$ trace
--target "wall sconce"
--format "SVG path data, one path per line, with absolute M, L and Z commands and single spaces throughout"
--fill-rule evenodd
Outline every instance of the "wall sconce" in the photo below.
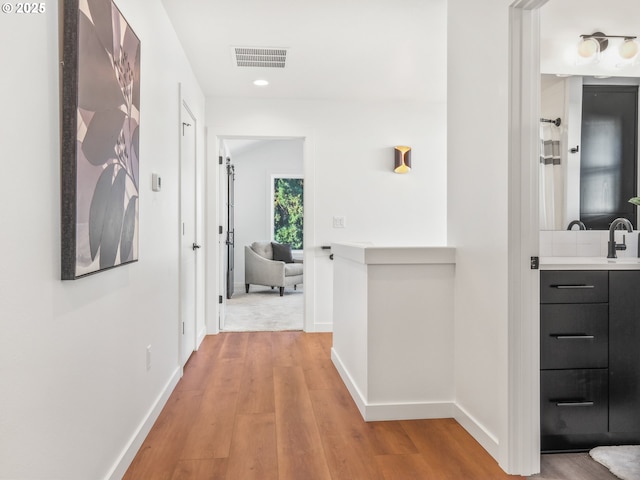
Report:
M 408 173 L 411 169 L 411 147 L 407 146 L 396 146 L 394 150 L 395 155 L 394 173 Z
M 637 57 L 640 50 L 640 46 L 636 40 L 636 36 L 607 35 L 601 32 L 596 32 L 589 35 L 580 35 L 581 39 L 578 44 L 577 49 L 578 56 L 586 63 L 596 63 L 600 60 L 600 56 L 608 47 L 610 38 L 619 38 L 624 39 L 618 48 L 618 54 L 621 60 L 626 63 L 630 63 Z

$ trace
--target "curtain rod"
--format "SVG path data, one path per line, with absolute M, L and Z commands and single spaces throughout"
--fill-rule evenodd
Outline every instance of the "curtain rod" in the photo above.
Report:
M 550 119 L 540 118 L 540 122 L 551 123 L 558 127 L 561 125 L 561 117 L 560 119 L 559 117 L 554 120 Z

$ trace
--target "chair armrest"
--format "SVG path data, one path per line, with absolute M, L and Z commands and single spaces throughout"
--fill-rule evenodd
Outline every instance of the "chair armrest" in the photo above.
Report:
M 285 263 L 280 261 L 276 261 L 264 258 L 253 251 L 249 246 L 245 246 L 245 284 L 256 284 L 270 286 L 284 286 L 285 276 Z

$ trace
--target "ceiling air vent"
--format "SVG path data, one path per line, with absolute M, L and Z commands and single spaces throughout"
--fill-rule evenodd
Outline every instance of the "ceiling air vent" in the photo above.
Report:
M 232 47 L 233 52 L 234 62 L 237 67 L 250 67 L 273 68 L 285 68 L 287 50 L 283 48 L 271 48 L 249 47 Z

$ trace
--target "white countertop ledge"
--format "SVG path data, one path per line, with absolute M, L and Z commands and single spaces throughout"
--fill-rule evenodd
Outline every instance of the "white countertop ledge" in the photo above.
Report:
M 454 247 L 433 246 L 391 246 L 385 245 L 381 246 L 367 243 L 332 243 L 331 248 L 334 257 L 340 257 L 363 264 L 455 264 L 455 253 L 456 251 Z
M 611 259 L 604 257 L 540 257 L 540 269 L 543 270 L 640 270 L 640 258 L 634 257 L 626 257 Z

